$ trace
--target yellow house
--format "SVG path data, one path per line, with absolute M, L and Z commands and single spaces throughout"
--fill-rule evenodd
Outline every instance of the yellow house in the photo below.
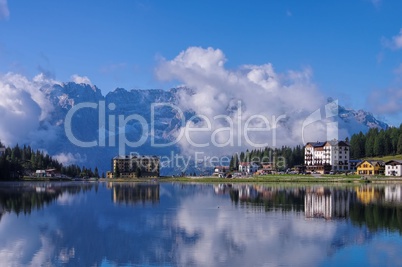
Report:
M 365 160 L 361 162 L 356 166 L 357 170 L 357 174 L 362 175 L 377 175 L 384 174 L 385 166 L 385 165 L 384 161 L 378 160 Z

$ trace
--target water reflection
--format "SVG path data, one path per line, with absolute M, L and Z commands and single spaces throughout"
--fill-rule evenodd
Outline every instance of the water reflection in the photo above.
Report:
M 121 183 L 27 183 L 13 184 L 0 184 L 0 266 L 213 266 L 354 266 L 358 265 L 375 266 L 397 266 L 401 260 L 398 252 L 402 250 L 401 225 L 401 185 L 340 187 L 318 186 L 285 186 L 241 184 L 223 184 L 219 185 L 168 183 L 155 184 Z
M 78 185 L 73 183 L 38 183 L 2 183 L 0 187 L 0 214 L 11 211 L 17 214 L 23 213 L 28 215 L 33 210 L 40 209 L 58 199 L 64 192 L 72 195 L 91 190 L 93 186 L 97 187 L 97 184 L 89 183 L 82 183 Z
M 152 184 L 130 183 L 123 183 L 125 184 L 117 183 L 113 183 L 108 183 L 108 188 L 112 189 L 113 199 L 113 203 L 134 204 L 140 203 L 144 204 L 148 202 L 154 204 L 160 202 L 159 184 L 157 183 Z
M 298 187 L 288 187 L 242 184 L 221 184 L 213 186 L 215 194 L 228 194 L 234 204 L 250 204 L 256 206 L 264 206 L 266 211 L 277 209 L 284 211 L 304 211 L 305 218 L 344 219 L 351 219 L 352 222 L 360 226 L 366 224 L 370 230 L 377 230 L 382 229 L 397 230 L 402 233 L 402 185 L 396 185 L 381 186 L 363 185 L 341 188 L 320 186 Z

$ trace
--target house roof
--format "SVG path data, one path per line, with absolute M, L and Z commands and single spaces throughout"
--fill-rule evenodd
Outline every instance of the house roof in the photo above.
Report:
M 328 141 L 326 142 L 333 146 L 348 146 L 350 145 L 346 142 L 345 141 L 331 140 L 332 141 Z
M 402 160 L 391 160 L 386 162 L 385 161 L 385 165 L 402 165 Z
M 384 161 L 380 160 L 365 160 L 356 165 L 356 167 L 358 167 L 364 163 L 366 162 L 372 165 L 373 166 L 377 164 L 381 166 L 385 166 L 385 165 Z
M 305 146 L 310 145 L 314 147 L 322 147 L 327 144 L 330 144 L 332 146 L 348 146 L 350 145 L 346 142 L 345 141 L 331 140 L 332 141 L 328 141 L 320 142 L 322 141 L 312 142 L 307 142 Z
M 229 166 L 215 166 L 215 169 L 229 169 Z
M 322 147 L 324 146 L 326 142 L 320 142 L 316 141 L 318 142 L 310 142 L 306 143 L 306 147 L 308 145 L 310 145 L 314 147 Z
M 258 165 L 254 162 L 240 162 L 239 165 L 243 166 L 256 165 Z

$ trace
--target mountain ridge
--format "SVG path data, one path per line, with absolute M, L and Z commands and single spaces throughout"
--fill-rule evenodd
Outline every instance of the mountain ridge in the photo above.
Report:
M 71 143 L 64 130 L 64 124 L 66 116 L 70 109 L 80 103 L 95 103 L 99 106 L 100 100 L 105 102 L 105 117 L 107 121 L 114 118 L 116 125 L 119 121 L 119 116 L 123 115 L 123 119 L 134 114 L 141 116 L 148 126 L 154 118 L 153 141 L 159 144 L 167 144 L 173 140 L 183 125 L 183 118 L 178 117 L 173 106 L 179 106 L 184 97 L 196 97 L 194 90 L 186 87 L 172 88 L 168 90 L 158 89 L 135 89 L 127 90 L 123 88 L 117 88 L 104 96 L 99 88 L 91 85 L 70 82 L 61 84 L 55 84 L 51 88 L 45 87 L 41 89 L 46 96 L 53 109 L 41 127 L 51 127 L 57 136 L 51 141 L 44 140 L 39 144 L 52 155 L 68 154 L 72 163 L 98 167 L 103 171 L 110 169 L 110 161 L 112 157 L 119 154 L 118 140 L 119 136 L 109 128 L 108 122 L 106 122 L 106 139 L 103 146 L 86 148 L 76 146 Z M 360 131 L 366 131 L 370 128 L 386 129 L 390 125 L 375 118 L 372 113 L 360 110 L 349 109 L 339 105 L 338 120 L 341 128 L 346 129 L 350 135 Z M 76 138 L 85 142 L 96 141 L 100 144 L 99 135 L 99 111 L 92 108 L 86 108 L 75 112 L 72 122 L 72 131 Z M 162 156 L 174 153 L 180 153 L 181 149 L 177 144 L 165 147 L 153 147 L 149 139 L 143 145 L 135 148 L 138 153 Z M 123 134 L 132 142 L 138 141 L 142 133 L 141 123 L 133 120 L 128 122 Z M 195 113 L 191 110 L 184 110 L 184 123 Z M 134 150 L 126 147 L 124 151 L 128 153 Z M 151 115 L 153 106 L 155 113 Z

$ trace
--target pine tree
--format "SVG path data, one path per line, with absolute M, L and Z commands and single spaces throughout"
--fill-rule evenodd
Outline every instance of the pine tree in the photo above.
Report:
M 360 146 L 360 135 L 356 134 L 352 135 L 350 143 L 350 157 L 354 159 L 360 158 L 361 153 Z
M 397 148 L 397 154 L 402 154 L 402 134 L 400 134 L 398 139 Z
M 375 137 L 374 145 L 373 150 L 373 156 L 384 156 L 385 149 L 384 149 L 385 144 L 385 140 L 383 134 L 383 130 L 380 134 Z
M 232 157 L 231 157 L 229 165 L 230 171 L 233 171 L 234 169 L 234 157 L 232 154 Z
M 366 136 L 365 149 L 365 155 L 366 157 L 370 157 L 374 156 L 374 145 L 376 137 L 378 133 L 378 130 L 376 129 L 370 129 Z
M 240 155 L 240 162 L 244 162 L 245 160 L 245 156 L 244 152 L 241 152 Z

